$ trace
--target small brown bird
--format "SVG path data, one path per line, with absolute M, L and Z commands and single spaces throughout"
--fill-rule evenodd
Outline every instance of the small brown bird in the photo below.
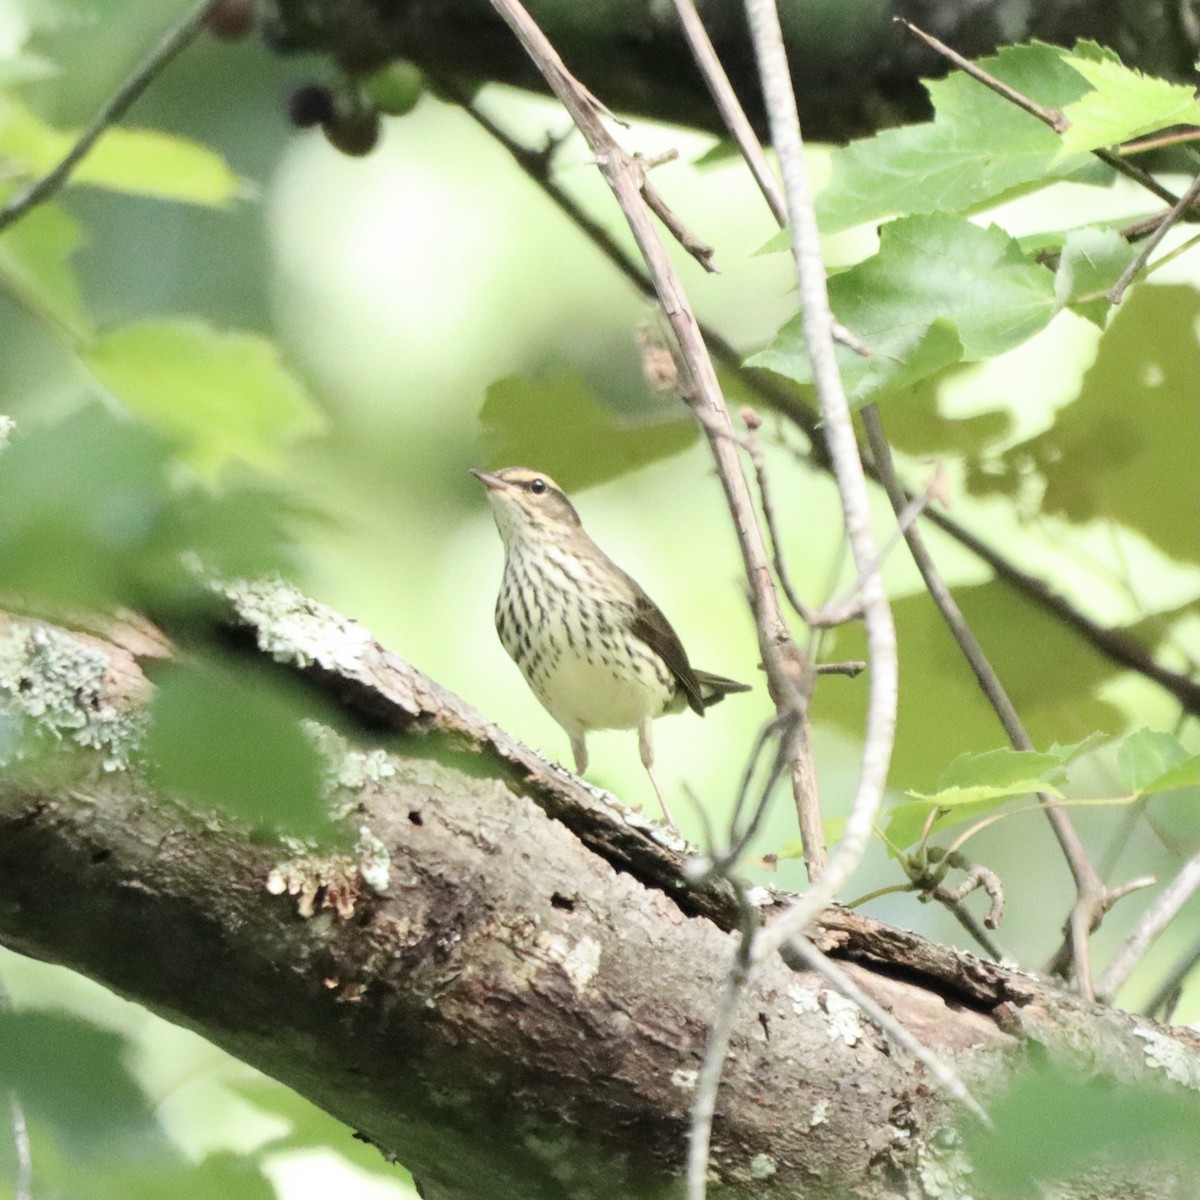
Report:
M 506 551 L 505 568 L 494 615 L 500 640 L 543 706 L 569 736 L 578 774 L 583 775 L 588 763 L 585 735 L 595 729 L 637 729 L 642 760 L 669 823 L 675 824 L 653 770 L 652 720 L 688 706 L 699 714 L 729 693 L 749 691 L 749 686 L 692 668 L 682 644 L 662 612 L 631 577 L 621 569 L 589 538 L 574 507 L 554 481 L 541 472 L 515 467 L 495 472 L 471 471 L 486 488 Z

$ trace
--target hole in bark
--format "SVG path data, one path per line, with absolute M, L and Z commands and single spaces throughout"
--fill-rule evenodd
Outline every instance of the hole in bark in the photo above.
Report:
M 112 850 L 105 848 L 95 851 L 91 856 L 91 862 L 95 865 L 103 864 L 111 858 Z
M 423 826 L 423 818 L 420 812 L 416 810 L 408 812 L 408 818 L 411 823 L 418 826 Z
M 575 901 L 571 898 L 556 892 L 551 895 L 551 905 L 556 908 L 567 911 L 574 911 L 575 905 Z

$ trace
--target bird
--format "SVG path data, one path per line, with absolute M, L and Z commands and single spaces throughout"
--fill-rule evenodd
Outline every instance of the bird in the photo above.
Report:
M 699 715 L 729 694 L 750 691 L 749 685 L 693 668 L 675 630 L 640 585 L 606 555 L 584 530 L 579 515 L 561 488 L 547 474 L 521 466 L 492 471 L 470 471 L 485 488 L 505 551 L 505 566 L 495 608 L 495 622 L 501 643 L 522 672 L 534 695 L 569 737 L 577 774 L 583 776 L 588 764 L 586 733 L 598 729 L 638 730 L 640 756 L 668 823 L 676 825 L 655 774 L 651 724 L 657 717 L 689 707 Z

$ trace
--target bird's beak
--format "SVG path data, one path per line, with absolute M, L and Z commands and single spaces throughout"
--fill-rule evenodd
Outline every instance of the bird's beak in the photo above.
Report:
M 497 475 L 489 472 L 476 469 L 470 469 L 470 473 L 478 479 L 489 491 L 493 492 L 503 490 L 506 486 L 506 482 Z

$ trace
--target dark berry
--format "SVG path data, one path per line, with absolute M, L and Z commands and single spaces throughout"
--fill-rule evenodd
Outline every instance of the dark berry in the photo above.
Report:
M 254 28 L 255 10 L 254 0 L 210 0 L 204 15 L 204 24 L 213 35 L 223 41 L 235 41 L 247 37 Z
M 295 88 L 288 99 L 288 112 L 291 123 L 299 128 L 308 128 L 335 120 L 336 111 L 335 99 L 331 90 L 324 85 L 315 83 L 306 83 Z
M 322 129 L 331 145 L 346 155 L 358 157 L 368 154 L 378 142 L 382 130 L 378 114 L 373 111 L 362 111 L 339 115 L 322 123 Z

